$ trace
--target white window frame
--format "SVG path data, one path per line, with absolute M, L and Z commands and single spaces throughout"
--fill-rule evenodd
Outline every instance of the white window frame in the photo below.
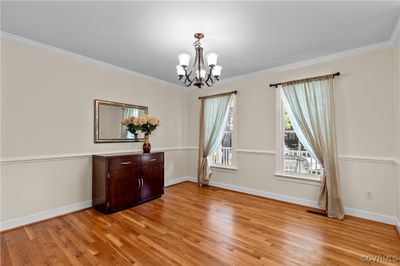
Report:
M 238 126 L 237 128 L 237 110 L 236 95 L 233 95 L 232 103 L 233 107 L 233 122 L 232 141 L 232 161 L 231 165 L 218 164 L 213 162 L 212 161 L 211 168 L 226 170 L 238 170 L 237 163 L 237 155 L 236 151 L 237 143 L 237 138 L 236 138 Z
M 276 167 L 275 176 L 292 179 L 303 180 L 309 182 L 313 182 L 320 183 L 321 179 L 317 176 L 309 174 L 304 174 L 296 173 L 296 174 L 283 171 L 283 162 L 284 140 L 284 135 L 285 131 L 283 122 L 284 108 L 282 100 L 282 95 L 281 86 L 276 87 Z

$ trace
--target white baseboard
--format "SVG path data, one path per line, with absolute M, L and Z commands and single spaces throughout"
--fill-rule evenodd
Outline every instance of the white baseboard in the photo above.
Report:
M 72 212 L 91 207 L 92 205 L 91 201 L 87 201 L 78 203 L 46 211 L 25 216 L 0 223 L 0 231 L 8 230 L 14 228 L 25 225 L 41 221 Z M 301 205 L 316 208 L 318 207 L 317 202 L 310 200 L 274 193 L 259 190 L 235 185 L 218 182 L 211 180 L 209 185 L 225 189 L 230 190 L 277 200 Z M 345 208 L 345 214 L 369 220 L 395 225 L 400 234 L 400 221 L 395 217 L 359 210 L 349 208 Z M 188 181 L 197 183 L 197 179 L 193 177 L 182 177 L 180 178 L 170 179 L 165 181 L 165 187 Z
M 88 208 L 92 206 L 92 201 L 87 201 L 85 202 L 77 203 L 70 205 L 46 211 L 25 216 L 0 223 L 0 231 L 8 230 L 14 228 L 33 223 L 49 219 L 58 216 L 62 215 L 83 209 Z M 175 184 L 184 182 L 188 181 L 188 177 L 183 177 L 181 178 L 170 179 L 165 181 L 165 186 L 170 186 Z
M 41 212 L 6 221 L 2 222 L 0 225 L 0 231 L 2 231 L 33 223 L 49 219 L 58 216 L 88 208 L 92 206 L 92 200 L 73 204 L 54 209 Z
M 180 177 L 182 178 L 177 178 L 173 179 L 165 180 L 165 187 L 171 186 L 179 183 L 185 182 L 189 180 L 189 177 Z
M 272 199 L 302 205 L 317 208 L 318 206 L 317 202 L 313 201 L 285 195 L 274 193 L 244 187 L 235 185 L 228 184 L 217 182 L 211 180 L 209 185 L 222 188 L 235 191 L 244 193 L 258 196 L 270 199 Z
M 366 211 L 349 208 L 345 207 L 344 210 L 345 210 L 345 214 L 348 215 L 356 217 L 379 222 L 387 224 L 395 225 L 397 224 L 396 219 L 396 217 L 387 215 L 370 212 Z
M 258 196 L 281 201 L 297 204 L 314 208 L 318 208 L 318 205 L 316 201 L 309 200 L 290 196 L 274 193 L 259 190 L 235 185 L 218 182 L 210 180 L 210 185 L 213 186 L 226 189 Z M 396 217 L 360 210 L 345 207 L 345 214 L 369 220 L 395 225 L 400 229 L 400 224 Z M 192 182 L 197 182 L 196 178 L 190 177 L 186 180 Z

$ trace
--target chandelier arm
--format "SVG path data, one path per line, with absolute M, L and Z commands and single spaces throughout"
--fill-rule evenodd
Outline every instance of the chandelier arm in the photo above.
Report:
M 215 78 L 212 74 L 212 68 L 209 73 L 209 80 L 210 80 L 212 85 L 214 85 L 216 82 L 217 81 L 213 79 Z
M 190 76 L 192 72 L 192 69 L 188 74 L 185 68 L 185 78 L 184 83 L 186 84 L 187 81 L 191 82 L 189 83 L 193 82 L 190 78 Z
M 191 86 L 193 82 L 193 80 L 191 81 L 187 84 L 184 84 L 188 87 Z
M 190 79 L 186 79 L 184 84 L 186 85 L 187 84 L 192 84 L 193 82 L 194 81 Z
M 212 79 L 211 70 L 212 72 L 211 68 L 207 76 L 207 81 L 211 80 L 212 82 Z
M 186 87 L 188 83 L 191 84 L 192 82 L 191 78 L 190 80 L 190 75 L 192 72 L 191 70 L 188 74 L 187 71 L 187 70 L 185 67 L 185 80 L 184 78 L 183 83 Z
M 211 87 L 213 84 L 213 82 L 211 78 L 210 77 L 210 73 L 208 73 L 207 78 L 205 81 L 205 82 L 208 87 Z M 209 84 L 209 81 L 211 81 L 211 84 Z
M 211 77 L 210 79 L 212 83 L 213 86 L 215 83 L 214 79 Z
M 208 83 L 209 80 L 210 82 L 210 73 L 208 73 L 207 78 L 205 81 L 207 86 L 210 87 L 212 86 L 212 81 L 211 79 L 211 84 Z

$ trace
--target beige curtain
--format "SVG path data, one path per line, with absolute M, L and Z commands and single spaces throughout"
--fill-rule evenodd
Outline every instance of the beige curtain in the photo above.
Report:
M 304 81 L 282 84 L 283 93 L 290 108 L 289 117 L 296 125 L 295 132 L 300 134 L 306 141 L 305 146 L 312 150 L 309 152 L 314 155 L 319 161 L 323 165 L 324 171 L 321 181 L 320 193 L 318 202 L 320 207 L 324 209 L 329 217 L 341 219 L 344 217 L 344 211 L 342 201 L 340 179 L 337 156 L 334 107 L 333 90 L 333 76 L 329 75 Z
M 198 185 L 208 185 L 211 173 L 210 165 L 211 161 L 210 156 L 217 150 L 222 140 L 225 126 L 227 122 L 229 111 L 229 107 L 234 95 L 230 93 L 229 94 L 206 98 L 201 98 L 200 121 L 199 146 L 198 171 Z

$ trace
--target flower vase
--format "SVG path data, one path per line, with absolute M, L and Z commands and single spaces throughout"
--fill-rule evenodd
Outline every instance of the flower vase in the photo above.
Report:
M 149 141 L 149 135 L 147 132 L 144 137 L 143 152 L 144 153 L 150 153 L 151 147 L 151 145 Z
M 138 134 L 136 131 L 134 134 L 134 141 L 138 141 Z

